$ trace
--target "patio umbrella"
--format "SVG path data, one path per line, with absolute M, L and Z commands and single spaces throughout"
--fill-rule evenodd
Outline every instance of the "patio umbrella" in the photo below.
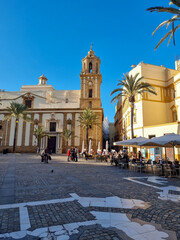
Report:
M 172 147 L 173 149 L 174 161 L 175 159 L 175 151 L 174 147 L 176 146 L 176 147 L 180 146 L 180 135 L 174 133 L 170 133 L 160 137 L 156 137 L 145 141 L 140 144 L 142 146 L 153 146 L 168 147 Z
M 105 154 L 108 155 L 108 149 L 109 145 L 107 140 L 106 143 L 106 145 Z
M 108 151 L 108 141 L 106 141 L 106 151 Z
M 100 140 L 98 143 L 98 150 L 100 151 L 101 150 L 100 147 Z
M 118 146 L 129 146 L 136 147 L 140 146 L 140 143 L 145 142 L 143 141 L 148 140 L 147 138 L 143 137 L 136 137 L 138 138 L 129 139 L 131 140 L 127 140 L 115 142 L 114 141 L 113 145 Z

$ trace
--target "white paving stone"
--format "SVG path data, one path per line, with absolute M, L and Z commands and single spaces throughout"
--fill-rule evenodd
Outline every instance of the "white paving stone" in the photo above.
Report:
M 147 177 L 127 177 L 129 178 L 124 178 L 124 179 L 134 182 L 157 189 L 164 191 L 162 192 L 157 192 L 160 196 L 157 198 L 164 200 L 170 200 L 176 202 L 180 202 L 180 195 L 177 195 L 169 193 L 169 190 L 177 191 L 180 192 L 180 187 L 172 186 L 162 187 L 158 187 L 153 185 L 138 181 L 138 178 L 140 179 L 144 178 L 145 180 Z M 162 180 L 158 181 L 157 177 L 155 181 L 155 178 L 154 181 L 155 183 L 162 182 Z M 153 182 L 153 181 L 154 180 L 150 181 Z
M 67 235 L 60 235 L 62 236 L 58 236 L 57 239 L 58 240 L 69 240 L 69 236 Z
M 73 230 L 78 228 L 80 226 L 76 223 L 72 223 L 68 224 L 65 224 L 63 225 L 66 230 L 69 231 L 73 231 Z
M 155 176 L 150 176 L 152 177 L 148 177 L 147 180 L 147 181 L 158 184 L 162 185 L 167 184 L 167 179 L 161 177 Z
M 90 212 L 95 216 L 96 219 L 91 221 L 77 222 L 62 225 L 52 226 L 48 228 L 40 228 L 33 231 L 26 231 L 26 229 L 30 227 L 30 224 L 27 207 L 27 203 L 23 205 L 20 205 L 19 209 L 20 213 L 20 226 L 23 231 L 15 232 L 8 234 L 1 234 L 0 237 L 7 237 L 11 236 L 15 239 L 25 238 L 26 234 L 33 236 L 38 236 L 43 239 L 48 238 L 48 231 L 52 232 L 60 240 L 68 240 L 70 235 L 78 232 L 78 226 L 86 226 L 90 225 L 99 224 L 103 227 L 107 228 L 110 227 L 114 227 L 125 232 L 130 238 L 137 240 L 160 240 L 165 239 L 169 236 L 165 233 L 157 230 L 153 225 L 149 224 L 140 225 L 139 223 L 130 221 L 126 214 L 119 213 L 103 212 L 94 211 Z M 113 197 L 101 198 L 79 197 L 77 194 L 73 193 L 71 195 L 72 198 L 62 199 L 57 199 L 48 201 L 44 201 L 34 202 L 30 205 L 46 204 L 53 203 L 71 201 L 78 200 L 81 205 L 85 207 L 90 206 L 100 207 L 104 206 L 114 208 L 132 208 L 136 206 L 141 207 L 145 207 L 145 202 L 140 200 L 132 199 L 123 199 L 116 196 Z M 161 197 L 169 199 L 179 199 L 178 195 L 169 194 L 169 189 L 172 190 L 179 191 L 180 187 L 171 186 L 162 188 L 160 188 L 164 191 L 159 193 Z M 7 205 L 4 206 L 7 208 Z
M 53 226 L 49 227 L 49 231 L 52 232 L 60 231 L 64 228 L 63 227 L 62 225 L 57 225 L 59 226 Z
M 38 236 L 43 233 L 48 231 L 48 230 L 47 226 L 46 228 L 40 228 L 36 229 L 31 232 L 29 230 L 30 235 L 34 236 Z
M 46 238 L 48 235 L 48 233 L 46 232 L 42 233 L 38 236 L 41 238 Z
M 54 234 L 57 236 L 66 234 L 68 232 L 66 230 L 62 230 L 60 231 L 56 231 Z
M 14 238 L 15 239 L 19 239 L 25 237 L 27 233 L 25 232 L 27 231 L 20 231 L 16 232 L 10 233 L 10 237 Z
M 130 237 L 133 239 L 136 239 L 141 240 L 140 236 L 142 236 L 142 239 L 161 240 L 166 239 L 168 236 L 169 235 L 161 231 L 156 230 L 155 227 L 149 224 L 140 225 L 139 223 L 132 222 L 127 218 L 126 214 L 116 213 L 110 213 L 98 212 L 92 211 L 94 212 L 90 212 L 97 218 L 97 223 L 101 224 L 104 227 L 114 227 L 124 232 Z M 145 235 L 138 233 L 143 233 L 144 231 Z M 109 223 L 110 221 L 110 225 Z M 153 236 L 152 234 L 153 232 Z
M 29 216 L 28 212 L 27 207 L 24 206 L 19 208 L 20 220 L 20 229 L 22 230 L 26 230 L 31 227 L 30 223 Z

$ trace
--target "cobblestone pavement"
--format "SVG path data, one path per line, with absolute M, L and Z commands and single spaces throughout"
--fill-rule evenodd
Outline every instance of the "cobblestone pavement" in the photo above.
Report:
M 178 197 L 180 196 L 180 179 L 171 178 L 166 180 L 161 183 L 150 177 L 154 176 L 118 168 L 106 163 L 97 163 L 93 160 L 74 162 L 67 162 L 65 156 L 52 155 L 52 160 L 47 164 L 41 163 L 39 156 L 31 154 L 7 154 L 5 155 L 0 155 L 0 239 L 65 239 L 75 240 L 96 239 L 125 239 L 136 239 L 140 240 L 149 239 L 159 239 L 180 240 L 180 202 Z M 140 226 L 148 226 L 156 228 L 156 236 L 152 238 L 148 238 L 148 234 L 142 233 L 142 238 L 135 238 L 127 226 L 132 223 L 140 230 Z M 103 213 L 119 219 L 127 216 L 126 224 L 116 227 L 116 222 L 109 224 L 105 223 L 99 218 Z M 105 201 L 109 199 L 113 199 L 114 195 L 118 197 L 116 200 L 124 202 L 121 206 L 116 203 L 112 206 L 107 205 L 103 206 L 99 201 Z M 129 198 L 143 201 L 147 207 L 135 206 L 130 206 L 128 202 Z M 166 187 L 173 186 L 168 192 L 170 197 L 167 199 L 162 199 L 159 193 L 163 192 L 162 187 Z M 72 198 L 72 192 L 81 197 L 81 201 Z M 135 178 L 138 177 L 140 183 L 126 180 L 128 178 Z M 91 202 L 88 206 L 83 205 L 86 198 Z M 167 234 L 166 238 L 157 234 L 161 232 Z M 177 200 L 173 201 L 173 196 L 177 196 Z M 94 206 L 92 203 L 94 198 L 96 202 Z M 78 225 L 72 227 L 71 223 Z M 97 217 L 96 213 L 102 213 Z M 56 198 L 61 200 L 56 202 Z

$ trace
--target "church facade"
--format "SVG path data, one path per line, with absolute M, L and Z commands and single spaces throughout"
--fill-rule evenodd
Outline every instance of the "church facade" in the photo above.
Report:
M 27 114 L 31 120 L 30 122 L 26 122 L 19 118 L 16 140 L 16 152 L 35 152 L 37 147 L 37 140 L 33 134 L 35 128 L 42 127 L 44 128 L 48 136 L 43 138 L 41 141 L 41 148 L 43 149 L 47 147 L 55 153 L 64 153 L 66 150 L 66 145 L 62 134 L 65 129 L 68 129 L 74 132 L 74 135 L 68 143 L 68 147 L 75 146 L 81 150 L 83 142 L 86 149 L 87 149 L 86 142 L 86 131 L 82 129 L 78 121 L 80 114 L 87 108 L 91 108 L 98 116 L 99 126 L 94 126 L 90 129 L 89 136 L 89 140 L 91 140 L 93 150 L 96 151 L 100 143 L 102 149 L 102 132 L 103 110 L 101 107 L 101 90 L 102 76 L 100 72 L 100 65 L 101 63 L 100 58 L 96 57 L 94 52 L 91 48 L 86 57 L 82 59 L 82 70 L 80 75 L 81 85 L 81 90 L 55 90 L 52 85 L 47 84 L 47 79 L 43 74 L 39 79 L 38 85 L 26 85 L 22 86 L 20 91 L 15 91 L 7 92 L 1 89 L 0 96 L 1 101 L 0 110 L 0 153 L 3 149 L 7 149 L 12 153 L 15 125 L 15 119 L 12 118 L 10 121 L 4 119 L 7 113 L 6 109 L 10 104 L 12 102 L 22 103 L 29 107 Z

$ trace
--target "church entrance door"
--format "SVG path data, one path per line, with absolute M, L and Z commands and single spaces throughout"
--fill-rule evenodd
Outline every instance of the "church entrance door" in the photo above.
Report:
M 48 148 L 52 153 L 56 153 L 56 137 L 54 136 L 52 136 L 48 138 Z

